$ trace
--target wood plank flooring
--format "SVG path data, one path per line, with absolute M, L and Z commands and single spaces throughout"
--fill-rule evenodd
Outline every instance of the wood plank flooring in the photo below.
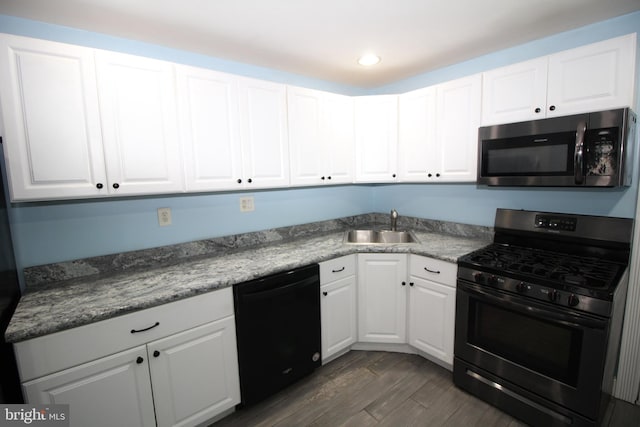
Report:
M 477 426 L 516 427 L 525 425 L 510 416 L 457 388 L 453 385 L 451 372 L 419 356 L 399 353 L 352 351 L 347 354 L 318 369 L 311 375 L 259 404 L 238 411 L 214 424 L 215 427 L 275 426 L 280 427 L 327 426 L 336 427 L 401 426 L 468 427 Z M 616 401 L 607 417 L 606 427 L 636 427 L 640 425 L 640 407 L 620 401 Z

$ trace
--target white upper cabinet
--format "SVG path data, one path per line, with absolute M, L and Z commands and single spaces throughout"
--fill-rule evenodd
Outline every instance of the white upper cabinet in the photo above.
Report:
M 253 79 L 242 78 L 238 80 L 239 95 L 240 129 L 244 176 L 243 181 L 248 188 L 264 188 L 285 187 L 289 185 L 289 162 L 287 120 L 286 86 L 279 84 Z
M 108 194 L 102 147 L 102 136 L 96 87 L 93 51 L 85 48 L 40 40 L 4 35 L 0 39 L 0 96 L 4 122 L 3 145 L 5 152 L 11 199 L 17 201 L 91 197 Z
M 455 80 L 437 86 L 437 98 L 438 102 L 437 111 L 437 135 L 439 151 L 435 173 L 437 179 L 438 172 L 442 181 L 455 182 L 475 182 L 477 167 L 477 141 L 481 115 L 481 74 Z
M 102 121 L 107 172 L 109 179 L 109 191 L 115 195 L 137 195 L 158 193 L 183 192 L 182 164 L 178 132 L 176 105 L 176 92 L 173 65 L 162 61 L 103 51 L 96 51 L 96 64 Z
M 482 111 L 482 125 L 514 122 L 545 117 L 547 96 L 547 69 L 548 57 L 543 57 L 493 70 L 483 74 Z
M 238 111 L 237 77 L 231 75 L 203 69 L 185 66 L 176 66 L 180 123 L 180 137 L 183 147 L 186 187 L 187 191 L 211 191 L 243 188 L 242 157 Z
M 323 97 L 323 115 L 324 153 L 326 169 L 329 183 L 337 184 L 350 183 L 354 180 L 353 172 L 355 160 L 354 102 L 352 97 L 329 93 L 325 93 Z
M 471 182 L 476 180 L 477 156 L 477 132 L 480 120 L 481 96 L 481 75 L 476 75 L 400 95 L 399 106 L 399 169 L 400 181 L 409 182 Z
M 378 96 L 355 97 L 355 124 L 356 146 L 356 182 L 396 182 L 397 170 L 398 110 L 398 95 L 378 95 Z
M 634 100 L 636 37 L 636 33 L 620 37 L 562 52 L 550 56 L 548 77 L 547 116 L 559 116 L 596 110 L 604 110 L 613 108 L 634 106 Z
M 486 72 L 483 76 L 483 108 L 482 125 L 513 122 L 616 108 L 634 106 L 636 34 L 630 34 L 558 53 Z
M 315 185 L 348 183 L 352 181 L 354 139 L 353 108 L 353 101 L 350 97 L 302 88 L 288 86 L 287 90 L 288 102 L 288 117 L 291 185 Z
M 399 181 L 408 182 L 421 182 L 435 178 L 435 165 L 439 150 L 437 144 L 436 88 L 433 86 L 399 95 L 399 119 L 398 123 L 399 131 L 398 139 Z M 431 178 L 427 174 L 432 174 Z

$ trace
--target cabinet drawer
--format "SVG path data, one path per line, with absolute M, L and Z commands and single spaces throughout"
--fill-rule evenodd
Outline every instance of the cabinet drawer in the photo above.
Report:
M 350 276 L 355 274 L 356 262 L 355 255 L 348 255 L 342 257 L 320 263 L 320 280 L 321 284 L 324 284 Z
M 139 311 L 71 329 L 51 334 L 14 344 L 20 377 L 23 382 L 35 378 L 65 369 L 186 330 L 234 314 L 232 287 Z
M 432 281 L 455 287 L 457 271 L 457 264 L 431 258 L 415 255 L 411 255 L 410 260 L 410 276 L 415 276 Z

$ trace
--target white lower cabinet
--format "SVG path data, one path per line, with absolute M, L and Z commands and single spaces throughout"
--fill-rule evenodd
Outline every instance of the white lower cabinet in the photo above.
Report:
M 118 425 L 123 426 L 155 426 L 155 416 L 145 346 L 140 346 L 129 350 L 24 383 L 23 388 L 25 400 L 32 404 L 69 404 L 70 426 L 102 426 L 106 427 Z
M 406 288 L 407 266 L 407 255 L 390 253 L 372 253 L 368 254 L 358 254 L 358 341 L 363 342 L 386 343 L 406 343 L 406 316 L 407 294 Z
M 453 364 L 453 354 L 455 313 L 456 275 L 457 266 L 454 264 L 421 256 L 411 255 L 409 263 L 410 267 L 409 315 L 408 319 L 409 327 L 409 345 L 448 364 Z
M 62 403 L 70 405 L 70 426 L 192 426 L 201 424 L 232 408 L 240 402 L 235 326 L 231 288 L 223 290 L 120 317 L 51 335 L 16 344 L 16 353 L 22 380 L 44 369 L 38 359 L 46 355 L 32 352 L 51 350 L 52 355 L 47 374 L 23 382 L 23 390 L 26 401 L 32 404 Z M 68 364 L 64 357 L 57 357 L 65 351 L 57 347 L 66 347 L 68 353 L 85 353 L 81 347 L 75 352 L 67 346 L 67 342 L 75 342 L 77 346 L 92 346 L 92 340 L 106 341 L 113 350 L 120 345 L 116 334 L 125 335 L 124 341 L 139 341 L 140 345 L 60 370 L 56 368 Z M 190 324 L 194 327 L 162 337 L 162 327 L 166 332 L 172 329 L 171 323 Z M 137 326 L 149 322 L 149 310 L 155 320 L 147 331 Z M 207 318 L 214 321 L 194 326 Z M 104 337 L 105 329 L 110 332 L 110 337 Z M 203 314 L 193 315 L 194 309 Z M 188 320 L 177 320 L 177 315 Z M 101 338 L 91 332 L 100 332 Z
M 355 254 L 320 263 L 321 297 L 321 314 L 322 358 L 323 362 L 330 360 L 334 356 L 346 350 L 357 341 L 357 299 L 355 270 L 356 260 Z
M 455 300 L 457 264 L 423 256 L 392 253 L 368 253 L 357 255 L 358 311 L 358 343 L 356 348 L 414 352 L 419 351 L 423 356 L 450 368 L 453 362 L 453 350 L 455 311 Z M 384 345 L 371 347 L 372 343 Z

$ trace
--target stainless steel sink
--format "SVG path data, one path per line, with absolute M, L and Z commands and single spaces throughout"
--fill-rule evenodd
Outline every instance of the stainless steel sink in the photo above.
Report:
M 419 241 L 411 231 L 380 230 L 350 230 L 345 233 L 344 242 L 350 244 L 387 244 L 410 243 L 419 243 Z

